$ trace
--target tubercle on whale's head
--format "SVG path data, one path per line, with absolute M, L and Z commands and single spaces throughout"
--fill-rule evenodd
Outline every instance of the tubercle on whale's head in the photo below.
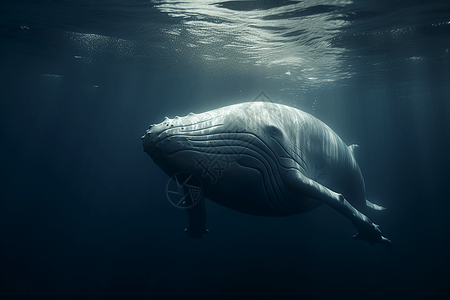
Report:
M 191 112 L 187 116 L 183 117 L 176 116 L 172 119 L 165 117 L 161 123 L 150 125 L 143 136 L 140 137 L 143 142 L 144 152 L 147 152 L 150 156 L 153 150 L 160 147 L 163 140 L 170 140 L 170 136 L 175 135 L 181 131 L 185 130 L 185 127 L 191 125 L 195 120 L 195 116 L 197 115 Z
M 167 136 L 167 132 L 170 128 L 174 127 L 174 121 L 165 116 L 164 121 L 158 124 L 154 124 L 149 126 L 145 133 L 141 138 L 143 142 L 144 151 L 150 155 L 154 148 L 158 147 L 158 143 L 162 140 Z

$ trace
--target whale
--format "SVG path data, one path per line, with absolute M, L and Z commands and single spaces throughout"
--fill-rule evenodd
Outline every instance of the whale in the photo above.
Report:
M 197 189 L 202 191 L 194 197 L 190 185 L 183 186 L 184 199 L 193 205 L 185 206 L 188 216 L 188 225 L 185 230 L 188 236 L 195 238 L 203 237 L 208 231 L 206 227 L 206 199 L 233 210 L 253 215 L 273 217 L 291 216 L 307 212 L 322 205 L 328 205 L 350 221 L 358 232 L 352 237 L 374 244 L 392 245 L 391 241 L 382 235 L 379 226 L 359 211 L 365 206 L 377 211 L 386 209 L 367 200 L 364 179 L 354 155 L 359 146 L 354 144 L 347 146 L 337 134 L 324 123 L 310 114 L 292 107 L 272 102 L 256 101 L 231 105 L 198 114 L 190 113 L 184 117 L 165 118 L 161 123 L 150 125 L 141 138 L 144 150 L 169 177 L 180 176 L 196 178 L 198 182 Z

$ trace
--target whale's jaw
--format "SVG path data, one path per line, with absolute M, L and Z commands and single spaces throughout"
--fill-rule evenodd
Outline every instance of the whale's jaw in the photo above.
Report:
M 195 114 L 191 113 L 184 117 L 176 117 L 172 119 L 166 117 L 162 123 L 150 125 L 146 132 L 142 137 L 144 152 L 148 153 L 154 160 L 165 160 L 164 156 L 169 156 L 173 154 L 184 150 L 199 151 L 208 144 L 210 140 L 223 133 L 223 120 L 222 116 L 216 116 L 209 114 Z M 196 146 L 192 145 L 193 140 Z

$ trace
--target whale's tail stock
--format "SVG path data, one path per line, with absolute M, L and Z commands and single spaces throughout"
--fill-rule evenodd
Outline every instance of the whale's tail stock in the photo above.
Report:
M 380 211 L 381 210 L 385 210 L 386 208 L 382 206 L 375 204 L 366 199 L 366 206 L 370 207 L 372 209 Z
M 372 209 L 380 211 L 381 210 L 385 210 L 386 208 L 384 207 L 371 202 L 370 201 L 366 199 L 366 206 L 370 207 Z M 352 144 L 348 146 L 348 147 L 354 158 L 355 160 L 358 151 L 360 147 L 360 146 L 356 144 Z

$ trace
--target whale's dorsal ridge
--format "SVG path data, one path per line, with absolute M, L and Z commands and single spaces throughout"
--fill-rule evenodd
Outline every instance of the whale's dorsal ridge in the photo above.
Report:
M 354 153 L 358 152 L 358 148 L 360 148 L 360 146 L 356 144 L 351 144 L 353 145 L 349 145 L 348 147 L 354 158 L 356 159 L 356 154 Z

